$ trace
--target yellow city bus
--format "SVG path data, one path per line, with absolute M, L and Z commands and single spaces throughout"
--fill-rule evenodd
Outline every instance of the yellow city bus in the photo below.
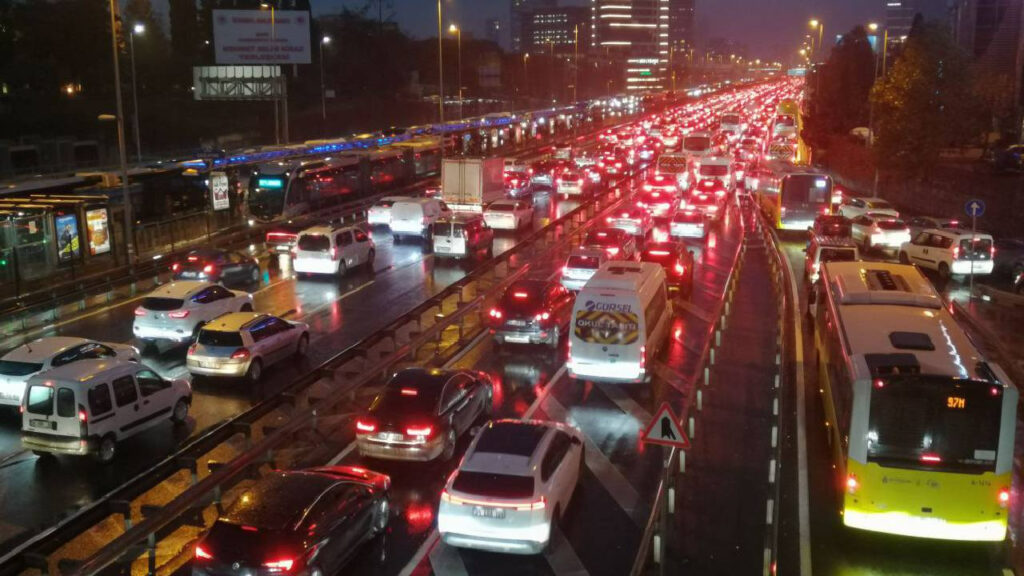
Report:
M 811 297 L 819 382 L 824 394 L 823 403 L 843 523 L 852 528 L 914 537 L 968 541 L 1001 541 L 1006 537 L 1018 391 L 1000 367 L 985 360 L 953 317 L 927 279 L 913 266 L 872 262 L 826 262 Z
M 834 185 L 831 177 L 811 167 L 795 165 L 784 161 L 766 161 L 761 163 L 758 169 L 758 185 L 756 191 L 757 202 L 767 221 L 778 230 L 806 230 L 812 227 L 816 216 L 831 212 L 831 202 Z

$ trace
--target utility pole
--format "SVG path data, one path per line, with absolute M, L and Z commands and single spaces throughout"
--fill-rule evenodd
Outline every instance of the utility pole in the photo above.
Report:
M 119 8 L 117 0 L 109 0 L 112 54 L 113 63 L 116 104 L 116 120 L 123 203 L 125 255 L 130 270 L 134 267 L 134 263 L 132 246 L 133 242 L 133 222 L 131 201 L 129 188 L 124 121 L 124 112 L 119 64 L 118 43 L 118 34 Z

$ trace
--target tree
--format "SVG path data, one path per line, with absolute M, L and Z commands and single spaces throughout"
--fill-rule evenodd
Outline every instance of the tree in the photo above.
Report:
M 832 50 L 827 62 L 812 73 L 808 80 L 808 85 L 812 91 L 803 136 L 806 142 L 814 148 L 826 148 L 830 137 L 846 134 L 853 128 L 865 126 L 869 123 L 869 96 L 875 73 L 875 57 L 864 27 L 858 26 L 849 31 Z
M 201 64 L 199 60 L 200 48 L 205 37 L 200 31 L 199 14 L 195 0 L 170 0 L 168 18 L 170 26 L 170 44 L 174 70 L 177 75 L 184 75 L 190 70 L 192 66 Z
M 876 161 L 880 167 L 921 175 L 935 165 L 943 148 L 961 146 L 976 141 L 983 127 L 986 116 L 983 102 L 979 97 L 966 54 L 955 44 L 944 29 L 932 23 L 924 22 L 916 26 L 887 76 L 873 90 L 871 96 L 875 111 L 876 136 L 874 150 Z

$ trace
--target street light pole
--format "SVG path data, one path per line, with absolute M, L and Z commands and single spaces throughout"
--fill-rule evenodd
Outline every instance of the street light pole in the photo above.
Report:
M 462 77 L 461 54 L 461 28 L 455 24 L 451 24 L 449 28 L 449 33 L 453 33 L 457 35 L 457 73 L 459 112 L 459 119 L 463 119 L 463 92 Z
M 131 66 L 133 109 L 133 127 L 135 142 L 137 163 L 141 163 L 141 140 L 139 124 L 139 111 L 137 91 L 137 70 L 135 61 L 134 40 L 135 35 L 142 35 L 145 31 L 145 26 L 141 22 L 134 25 L 129 35 L 130 58 Z
M 319 54 L 320 58 L 320 73 L 322 116 L 322 121 L 326 124 L 326 90 L 325 83 L 324 60 L 324 46 L 330 43 L 331 39 L 329 36 L 323 36 L 320 43 L 320 50 Z
M 437 5 L 438 46 L 439 78 L 438 92 L 439 100 L 439 123 L 444 124 L 444 101 L 443 78 L 443 42 L 442 19 L 442 1 L 438 0 Z
M 573 98 L 572 103 L 575 104 L 578 100 L 577 96 L 578 92 L 578 31 L 579 25 L 574 25 L 574 43 L 573 66 Z
M 132 242 L 133 238 L 131 200 L 129 194 L 129 189 L 126 147 L 124 125 L 124 115 L 118 52 L 117 23 L 119 19 L 117 0 L 109 0 L 111 39 L 116 105 L 116 120 L 123 203 L 125 255 L 129 268 L 133 268 Z

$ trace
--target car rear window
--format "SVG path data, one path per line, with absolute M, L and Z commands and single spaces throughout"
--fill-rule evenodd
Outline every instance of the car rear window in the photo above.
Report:
M 600 264 L 600 258 L 593 256 L 573 255 L 568 258 L 566 268 L 581 269 L 591 269 L 595 270 L 599 268 Z
M 533 477 L 478 472 L 460 471 L 455 478 L 452 488 L 456 491 L 476 496 L 506 499 L 524 499 L 533 497 L 534 487 L 534 481 Z
M 184 303 L 182 299 L 158 297 L 146 297 L 141 304 L 144 309 L 155 311 L 164 311 L 175 310 L 181 307 Z
M 317 234 L 306 234 L 299 237 L 297 245 L 299 250 L 314 252 L 327 252 L 330 248 L 330 240 L 328 236 Z
M 396 202 L 393 200 L 378 200 L 374 205 L 375 207 L 384 208 L 390 208 Z
M 501 308 L 508 312 L 515 312 L 532 313 L 541 305 L 542 295 L 542 290 L 539 286 L 517 284 L 510 287 L 502 297 Z
M 588 245 L 605 247 L 618 245 L 620 236 L 616 232 L 605 230 L 596 230 L 588 233 L 584 244 Z
M 204 329 L 200 331 L 197 343 L 208 346 L 235 347 L 243 347 L 243 341 L 240 333 L 236 332 L 222 331 Z
M 819 258 L 820 262 L 851 261 L 856 261 L 856 253 L 854 249 L 850 248 L 822 248 L 820 251 Z
M 7 376 L 26 376 L 42 370 L 43 365 L 41 363 L 23 362 L 8 360 L 0 360 L 0 374 Z
M 475 452 L 486 453 L 506 454 L 527 457 L 532 456 L 537 446 L 547 432 L 547 428 L 542 426 L 509 422 L 495 422 L 484 428 L 475 448 Z
M 436 414 L 438 407 L 440 386 L 435 391 L 429 387 L 405 386 L 394 386 L 388 385 L 370 408 L 370 414 L 388 414 L 398 416 L 431 416 Z
M 972 250 L 972 239 L 968 238 L 962 239 L 959 244 L 961 252 L 966 255 L 987 254 L 991 253 L 992 241 L 990 238 L 979 238 L 974 238 Z
M 514 211 L 515 206 L 513 204 L 503 203 L 493 203 L 488 208 L 489 211 L 504 212 L 510 212 Z
M 700 213 L 695 211 L 687 211 L 683 212 L 678 212 L 673 216 L 673 221 L 679 223 L 698 223 L 702 222 L 704 216 Z
M 879 229 L 886 230 L 898 230 L 907 228 L 906 224 L 901 220 L 882 220 L 875 222 Z

